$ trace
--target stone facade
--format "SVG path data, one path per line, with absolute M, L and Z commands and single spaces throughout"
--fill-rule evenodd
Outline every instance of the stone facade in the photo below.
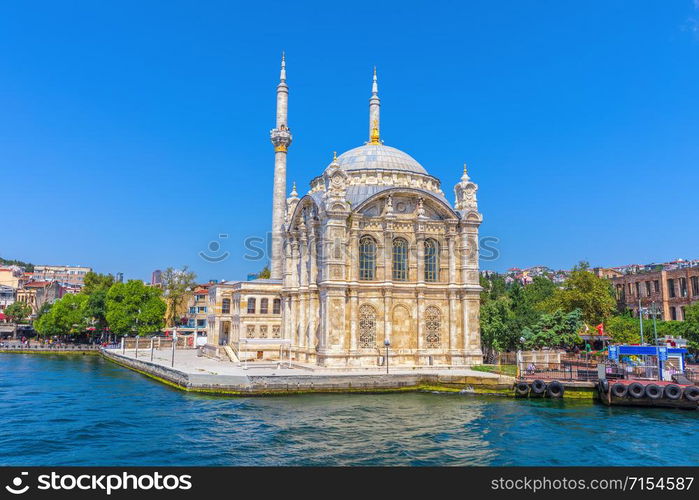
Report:
M 321 178 L 313 181 L 311 192 L 300 200 L 292 198 L 288 201 L 289 219 L 284 241 L 284 268 L 282 317 L 285 335 L 291 340 L 293 354 L 298 360 L 331 367 L 376 366 L 383 363 L 386 339 L 390 342 L 389 355 L 391 364 L 410 366 L 439 365 L 465 365 L 481 362 L 479 318 L 478 228 L 481 221 L 475 198 L 476 187 L 466 174 L 456 188 L 457 210 L 453 209 L 445 200 L 437 179 L 418 173 L 367 168 L 353 171 L 342 167 L 348 158 L 341 156 L 330 164 Z M 351 186 L 379 186 L 372 195 L 365 195 Z M 384 150 L 384 145 L 364 146 Z
M 228 345 L 232 347 L 239 359 L 277 359 L 279 351 L 279 344 L 275 345 L 271 340 L 284 338 L 281 328 L 281 300 L 280 296 L 281 282 L 274 280 L 253 280 L 255 281 L 222 283 L 209 287 L 208 306 L 209 315 L 207 322 L 208 326 L 207 343 L 213 346 L 220 347 Z M 258 344 L 254 343 L 255 338 L 264 341 Z M 241 338 L 247 339 L 247 342 L 241 343 Z

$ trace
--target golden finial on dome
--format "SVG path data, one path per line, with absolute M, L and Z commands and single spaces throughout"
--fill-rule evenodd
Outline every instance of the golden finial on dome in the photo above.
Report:
M 337 159 L 337 155 L 335 150 L 333 153 L 333 161 L 334 163 Z
M 380 140 L 378 124 L 378 120 L 374 119 L 373 124 L 371 131 L 370 140 L 369 144 L 372 145 L 381 145 Z

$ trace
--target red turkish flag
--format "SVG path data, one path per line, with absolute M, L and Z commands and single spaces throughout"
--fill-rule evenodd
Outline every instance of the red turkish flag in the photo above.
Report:
M 596 327 L 598 334 L 599 335 L 603 335 L 605 334 L 604 329 L 604 325 L 605 324 L 601 323 L 600 324 L 596 326 Z

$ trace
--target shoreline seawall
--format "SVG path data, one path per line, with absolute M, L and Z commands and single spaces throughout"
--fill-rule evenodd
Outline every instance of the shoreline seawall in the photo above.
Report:
M 283 395 L 317 393 L 374 393 L 424 391 L 457 392 L 469 392 L 484 394 L 511 395 L 514 381 L 511 377 L 485 374 L 426 373 L 365 374 L 357 373 L 289 373 L 286 369 L 276 373 L 260 375 L 248 373 L 234 374 L 192 373 L 165 366 L 161 364 L 133 358 L 110 350 L 101 350 L 102 355 L 110 361 L 178 389 L 190 392 L 237 396 Z

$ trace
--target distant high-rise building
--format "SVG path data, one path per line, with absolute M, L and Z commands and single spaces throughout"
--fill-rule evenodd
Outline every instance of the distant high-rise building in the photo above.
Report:
M 151 285 L 161 285 L 162 283 L 162 271 L 160 270 L 154 270 L 152 273 Z
M 116 273 L 115 281 L 119 283 L 123 283 L 124 278 L 124 274 L 121 272 L 117 272 L 119 273 Z

